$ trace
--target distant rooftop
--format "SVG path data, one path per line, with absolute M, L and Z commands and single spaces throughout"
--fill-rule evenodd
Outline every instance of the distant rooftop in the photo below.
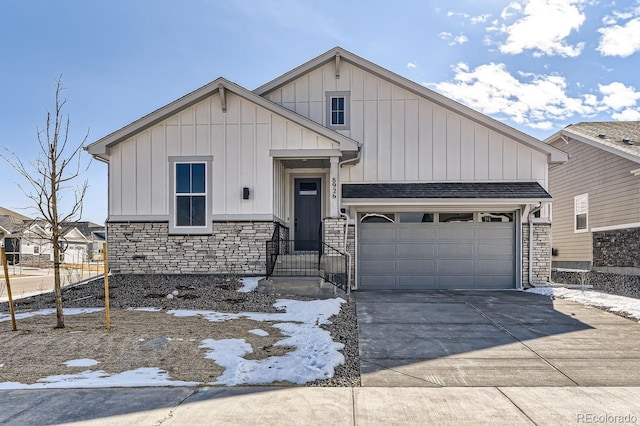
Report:
M 586 138 L 592 141 L 640 158 L 640 121 L 624 121 L 612 122 L 582 122 L 570 125 L 564 128 L 563 131 Z

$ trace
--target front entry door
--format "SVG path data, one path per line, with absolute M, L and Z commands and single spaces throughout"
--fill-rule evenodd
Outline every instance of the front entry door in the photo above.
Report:
M 295 250 L 318 250 L 318 232 L 321 220 L 321 179 L 317 178 L 295 178 L 294 213 L 294 228 Z

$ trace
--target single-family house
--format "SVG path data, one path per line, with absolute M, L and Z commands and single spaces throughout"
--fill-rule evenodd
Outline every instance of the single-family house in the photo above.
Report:
M 2 239 L 2 243 L 5 248 L 8 263 L 13 264 L 45 265 L 49 262 L 51 254 L 51 246 L 47 232 L 37 222 L 22 215 L 4 214 L 0 216 L 0 227 L 3 231 Z
M 516 288 L 548 280 L 551 260 L 549 165 L 566 161 L 565 152 L 456 102 L 350 52 L 338 46 L 252 91 L 221 77 L 87 146 L 90 154 L 108 164 L 108 210 L 107 229 L 110 266 L 114 273 L 201 273 L 272 274 L 277 257 L 318 252 L 318 269 L 330 268 L 322 257 L 346 253 L 352 264 L 351 288 L 363 289 Z
M 550 145 L 569 153 L 569 160 L 564 163 L 553 164 L 549 170 L 550 192 L 554 198 L 552 236 L 554 277 L 559 281 L 568 280 L 577 281 L 577 277 L 570 278 L 570 272 L 583 270 L 621 275 L 620 280 L 636 279 L 640 271 L 640 121 L 624 122 L 581 122 L 567 126 L 544 141 Z
M 75 223 L 75 229 L 82 234 L 86 242 L 86 259 L 91 262 L 103 260 L 103 245 L 106 241 L 106 230 L 104 226 L 88 221 L 80 221 Z

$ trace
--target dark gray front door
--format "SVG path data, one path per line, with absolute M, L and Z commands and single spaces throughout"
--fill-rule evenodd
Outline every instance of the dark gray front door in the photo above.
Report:
M 295 218 L 294 227 L 295 250 L 317 250 L 318 231 L 321 219 L 321 180 L 318 178 L 299 178 L 295 180 L 294 213 Z

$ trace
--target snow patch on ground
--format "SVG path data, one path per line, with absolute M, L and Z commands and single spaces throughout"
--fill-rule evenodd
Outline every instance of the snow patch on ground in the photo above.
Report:
M 266 331 L 261 329 L 252 329 L 247 332 L 260 336 L 267 336 L 270 334 Z
M 16 320 L 19 320 L 37 316 L 44 316 L 54 314 L 56 313 L 56 309 L 52 308 L 50 309 L 43 309 L 35 311 L 16 313 Z M 76 315 L 87 314 L 102 311 L 105 309 L 103 308 L 64 308 L 63 311 L 64 315 Z M 11 319 L 10 314 L 0 313 L 0 322 L 8 321 Z
M 244 286 L 237 290 L 237 292 L 243 293 L 247 293 L 252 291 L 256 289 L 258 286 L 259 281 L 265 278 L 266 277 L 244 277 L 246 278 L 241 278 L 240 280 L 243 285 Z
M 332 377 L 336 366 L 344 363 L 344 356 L 339 352 L 345 345 L 333 341 L 328 331 L 319 327 L 324 324 L 330 324 L 329 318 L 339 313 L 343 298 L 322 300 L 302 301 L 280 299 L 273 305 L 284 312 L 268 313 L 245 312 L 233 314 L 210 311 L 172 310 L 166 313 L 179 317 L 200 316 L 208 321 L 217 322 L 242 318 L 258 321 L 269 321 L 287 337 L 279 341 L 275 345 L 295 347 L 293 351 L 278 357 L 274 356 L 260 360 L 247 360 L 242 357 L 253 351 L 251 345 L 243 339 L 203 340 L 199 347 L 209 349 L 205 356 L 226 369 L 214 384 L 231 386 L 239 384 L 264 384 L 276 381 L 287 381 L 298 384 Z M 95 371 L 88 370 L 80 373 L 49 376 L 33 384 L 10 382 L 0 383 L 0 390 L 15 389 L 76 388 L 167 386 L 196 386 L 202 383 L 170 380 L 168 372 L 155 367 L 132 370 L 113 374 L 101 370 Z M 66 362 L 67 367 L 88 367 L 96 365 L 97 361 L 88 359 L 79 359 Z M 103 308 L 64 309 L 65 316 L 102 311 Z M 54 308 L 37 311 L 21 313 L 19 318 L 55 314 Z M 258 328 L 250 331 L 258 335 L 269 335 L 266 331 Z M 8 315 L 0 314 L 0 322 L 10 319 Z M 143 308 L 134 310 L 156 312 L 156 309 Z
M 82 359 L 77 359 L 68 361 L 64 363 L 67 367 L 90 367 L 98 364 L 99 362 L 95 360 L 86 358 Z
M 198 386 L 199 382 L 174 381 L 169 379 L 169 375 L 166 371 L 156 368 L 139 368 L 139 369 L 127 371 L 121 373 L 111 374 L 101 370 L 97 371 L 92 371 L 88 370 L 77 374 L 59 375 L 50 376 L 39 380 L 37 383 L 29 384 L 24 384 L 17 382 L 8 382 L 0 383 L 0 390 L 17 389 L 82 388 L 130 387 L 148 387 L 185 386 Z
M 548 296 L 558 297 L 586 305 L 602 308 L 634 318 L 640 322 L 640 299 L 631 298 L 627 297 L 609 294 L 591 290 L 581 290 L 569 289 L 558 287 L 537 287 L 526 291 L 532 293 Z

